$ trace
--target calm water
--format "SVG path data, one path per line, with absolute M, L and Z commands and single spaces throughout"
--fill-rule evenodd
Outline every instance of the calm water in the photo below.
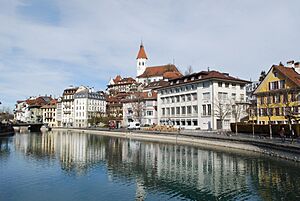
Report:
M 43 134 L 17 134 L 13 137 L 0 139 L 0 201 L 35 201 L 48 200 L 52 201 L 102 200 L 106 201 L 113 200 L 258 200 L 300 200 L 300 172 L 299 165 L 290 162 L 275 160 L 254 153 L 241 153 L 230 151 L 157 143 L 68 132 L 52 132 Z

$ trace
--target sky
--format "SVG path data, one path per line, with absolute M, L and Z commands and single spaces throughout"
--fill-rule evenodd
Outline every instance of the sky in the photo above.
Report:
M 98 90 L 105 90 L 109 79 L 117 75 L 136 77 L 136 56 L 142 39 L 149 60 L 148 66 L 174 63 L 183 73 L 190 65 L 195 72 L 210 69 L 227 72 L 236 77 L 249 80 L 257 80 L 262 69 L 267 71 L 272 64 L 284 63 L 289 60 L 299 61 L 300 34 L 300 1 L 295 0 L 184 0 L 61 0 L 0 0 L 0 103 L 0 108 L 9 106 L 12 110 L 16 100 L 22 100 L 32 96 L 50 94 L 56 97 L 60 96 L 65 88 L 71 85 L 76 86 L 83 85 L 93 87 Z

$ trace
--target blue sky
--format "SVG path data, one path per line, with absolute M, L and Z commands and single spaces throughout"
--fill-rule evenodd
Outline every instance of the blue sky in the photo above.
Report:
M 223 71 L 244 79 L 256 80 L 262 70 L 267 70 L 273 64 L 293 59 L 299 61 L 300 34 L 300 2 L 296 0 L 281 1 L 277 0 L 176 0 L 127 0 L 114 0 L 108 1 L 94 0 L 0 0 L 0 100 L 3 106 L 9 106 L 13 109 L 15 101 L 40 94 L 52 94 L 56 96 L 61 95 L 64 88 L 70 85 L 84 85 L 93 86 L 97 89 L 105 89 L 109 78 L 119 74 L 126 76 L 135 76 L 135 58 L 142 38 L 149 58 L 148 65 L 155 65 L 171 63 L 175 60 L 175 64 L 183 71 L 191 65 L 195 71 L 200 71 L 208 68 Z

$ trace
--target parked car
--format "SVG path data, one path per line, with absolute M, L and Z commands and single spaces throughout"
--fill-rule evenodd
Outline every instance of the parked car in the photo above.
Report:
M 116 127 L 116 125 L 114 121 L 110 121 L 109 124 L 109 129 L 115 129 Z
M 129 122 L 128 128 L 126 129 L 131 130 L 140 130 L 140 123 L 138 122 Z

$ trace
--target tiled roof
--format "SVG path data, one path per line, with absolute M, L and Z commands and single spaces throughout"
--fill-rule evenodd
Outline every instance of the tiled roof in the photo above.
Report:
M 128 96 L 124 99 L 121 101 L 124 103 L 133 102 L 137 102 L 138 100 L 142 101 L 143 100 L 156 100 L 157 98 L 157 92 L 151 91 L 149 92 L 136 92 L 132 94 L 128 94 Z
M 112 80 L 116 83 L 122 80 L 122 77 L 119 75 L 118 75 Z
M 182 75 L 179 71 L 175 65 L 171 64 L 166 64 L 168 65 L 157 66 L 147 67 L 145 71 L 140 75 L 136 77 L 141 78 L 147 78 L 152 77 L 163 76 L 170 77 L 174 78 L 181 77 Z M 165 74 L 166 73 L 168 74 Z
M 223 73 L 216 71 L 202 71 L 200 72 L 194 73 L 189 75 L 183 76 L 179 78 L 169 80 L 168 85 L 166 86 L 167 85 L 160 87 L 160 88 L 171 86 L 183 84 L 192 82 L 196 82 L 201 80 L 214 79 L 222 80 L 226 81 L 227 80 L 232 82 L 245 83 L 243 84 L 251 83 L 251 82 L 230 76 L 228 73 Z
M 45 105 L 49 103 L 51 103 L 49 102 L 53 99 L 50 97 L 38 97 L 34 99 L 27 99 L 26 102 L 29 106 L 40 106 L 40 107 Z
M 300 74 L 297 73 L 294 69 L 295 68 L 286 67 L 282 65 L 273 65 L 272 67 L 276 70 L 277 70 L 284 75 L 293 82 L 299 87 L 300 87 Z
M 151 82 L 144 87 L 144 89 L 154 89 L 164 86 L 168 86 L 169 84 L 169 82 L 168 81 L 161 80 L 157 81 Z
M 113 86 L 114 85 L 120 85 L 136 83 L 136 80 L 131 77 L 122 78 L 120 75 L 117 75 L 113 80 L 113 84 L 109 84 Z
M 192 81 L 194 77 L 194 80 L 207 79 L 220 79 L 224 80 L 233 81 L 249 83 L 251 82 L 234 77 L 231 76 L 227 73 L 222 73 L 218 71 L 214 71 L 214 70 L 212 71 L 203 71 L 184 76 L 180 78 L 171 80 L 170 81 L 176 82 L 177 80 L 185 82 L 184 81 L 184 80 L 188 81 Z
M 142 58 L 148 59 L 146 53 L 144 49 L 144 47 L 141 43 L 140 47 L 137 57 L 137 59 Z

